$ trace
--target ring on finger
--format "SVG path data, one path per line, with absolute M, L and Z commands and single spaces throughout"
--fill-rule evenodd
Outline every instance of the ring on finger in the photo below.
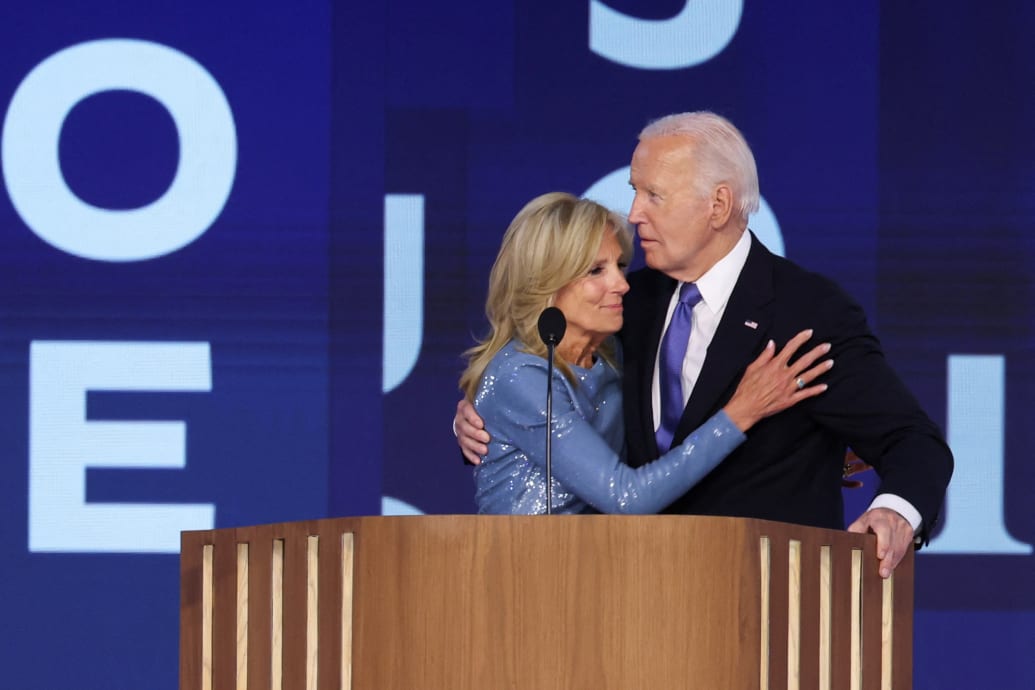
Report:
M 804 379 L 805 378 L 799 377 L 795 380 L 795 384 L 798 390 L 800 390 L 804 388 L 806 384 L 806 383 Z

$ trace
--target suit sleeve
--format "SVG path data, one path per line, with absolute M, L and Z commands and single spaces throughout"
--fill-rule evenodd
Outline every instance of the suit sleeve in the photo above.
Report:
M 744 435 L 721 410 L 694 432 L 682 444 L 652 463 L 636 468 L 628 467 L 577 409 L 567 382 L 558 372 L 554 382 L 552 450 L 552 471 L 555 479 L 599 511 L 607 513 L 656 513 L 689 490 L 745 440 Z M 546 419 L 542 393 L 546 387 L 546 365 L 526 364 L 517 370 L 521 385 L 506 386 L 508 413 L 498 420 L 493 433 L 496 438 L 521 448 L 532 462 L 545 468 L 545 431 Z
M 935 523 L 953 467 L 953 458 L 940 430 L 922 409 L 916 399 L 889 365 L 877 339 L 869 330 L 862 308 L 836 288 L 822 304 L 821 322 L 826 324 L 827 333 L 817 333 L 817 338 L 830 341 L 835 364 L 827 380 L 831 388 L 815 400 L 814 417 L 818 423 L 845 439 L 852 449 L 875 468 L 881 480 L 878 492 L 896 494 L 915 506 L 923 518 L 921 535 L 925 543 Z

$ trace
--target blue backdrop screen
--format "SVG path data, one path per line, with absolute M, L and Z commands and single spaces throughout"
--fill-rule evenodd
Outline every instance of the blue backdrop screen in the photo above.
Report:
M 1033 189 L 1035 146 L 1032 136 L 1035 9 L 1018 0 L 984 9 L 956 1 L 923 8 L 906 3 L 617 0 L 423 3 L 205 3 L 186 0 L 168 8 L 110 2 L 14 5 L 0 26 L 3 192 L 0 196 L 0 423 L 5 479 L 0 485 L 1 572 L 9 594 L 0 647 L 14 688 L 175 688 L 178 650 L 178 538 L 181 530 L 386 512 L 471 513 L 472 483 L 450 433 L 462 353 L 484 329 L 483 300 L 489 269 L 507 222 L 529 198 L 554 189 L 592 196 L 624 212 L 631 200 L 626 171 L 637 133 L 650 119 L 671 112 L 709 108 L 731 118 L 748 137 L 758 160 L 763 203 L 751 226 L 771 249 L 839 281 L 863 305 L 892 362 L 948 437 L 958 463 L 939 533 L 917 560 L 916 688 L 1033 687 L 1035 675 L 1025 655 L 1035 634 L 1035 509 L 1027 411 L 1035 407 Z M 870 474 L 863 489 L 845 492 L 849 518 L 864 509 L 876 480 Z

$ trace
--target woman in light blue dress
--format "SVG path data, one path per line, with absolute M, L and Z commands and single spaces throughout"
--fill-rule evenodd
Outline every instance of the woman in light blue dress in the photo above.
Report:
M 565 193 L 549 193 L 532 200 L 518 213 L 506 233 L 491 273 L 486 308 L 491 330 L 486 338 L 465 354 L 469 362 L 459 385 L 480 415 L 491 438 L 488 453 L 475 469 L 476 503 L 481 513 L 545 514 L 548 496 L 554 513 L 656 513 L 686 492 L 743 442 L 745 433 L 758 421 L 826 390 L 825 384 L 807 385 L 833 365 L 830 360 L 814 364 L 830 347 L 824 344 L 811 349 L 789 366 L 791 357 L 812 333 L 802 331 L 777 354 L 772 342 L 749 367 L 730 402 L 681 443 L 654 461 L 636 469 L 624 464 L 620 358 L 614 334 L 623 326 L 622 297 L 629 290 L 624 275 L 633 251 L 631 233 L 623 218 L 600 205 Z M 552 488 L 547 492 L 545 470 L 547 351 L 537 332 L 538 317 L 548 305 L 560 308 L 568 325 L 555 351 L 552 410 Z

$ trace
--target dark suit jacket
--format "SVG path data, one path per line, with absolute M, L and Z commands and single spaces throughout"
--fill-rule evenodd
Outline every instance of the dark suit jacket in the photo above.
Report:
M 779 348 L 802 329 L 814 328 L 814 337 L 802 350 L 830 341 L 835 365 L 823 380 L 831 385 L 826 392 L 759 423 L 748 432 L 748 440 L 694 488 L 670 506 L 665 512 L 753 517 L 838 529 L 844 527 L 841 475 L 846 445 L 872 465 L 882 480 L 878 492 L 895 493 L 910 502 L 923 516 L 922 536 L 925 542 L 937 518 L 954 462 L 942 434 L 888 364 L 860 306 L 833 282 L 772 254 L 753 236 L 751 250 L 707 353 L 702 371 L 674 436 L 676 444 L 729 401 L 746 368 L 771 337 Z M 629 462 L 635 467 L 658 457 L 651 405 L 651 381 L 665 315 L 676 281 L 650 268 L 630 274 L 623 331 L 624 405 Z

